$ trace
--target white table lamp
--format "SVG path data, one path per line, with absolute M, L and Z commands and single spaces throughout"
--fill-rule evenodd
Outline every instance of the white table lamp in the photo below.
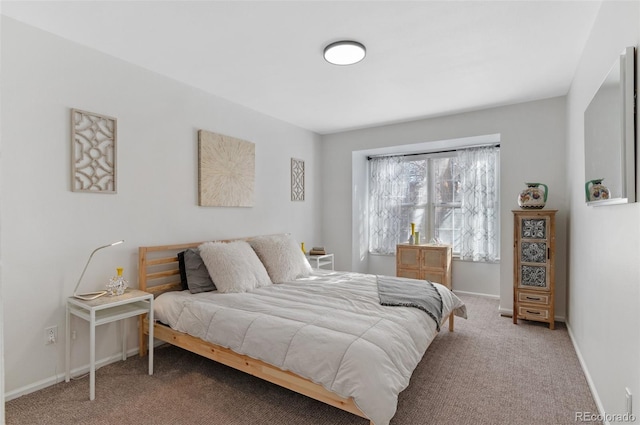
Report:
M 104 295 L 108 292 L 106 291 L 91 292 L 89 293 L 77 294 L 77 291 L 80 284 L 88 266 L 94 254 L 99 250 L 113 246 L 118 245 L 124 242 L 124 240 L 120 240 L 111 244 L 103 246 L 98 247 L 91 253 L 87 262 L 77 283 L 73 293 L 73 297 L 80 299 L 87 300 L 92 300 Z

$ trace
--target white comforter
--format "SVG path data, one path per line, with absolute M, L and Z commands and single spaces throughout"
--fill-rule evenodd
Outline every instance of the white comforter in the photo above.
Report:
M 175 329 L 290 371 L 320 384 L 327 389 L 344 397 L 352 397 L 361 411 L 377 425 L 386 425 L 395 414 L 398 394 L 407 387 L 412 373 L 436 334 L 436 323 L 420 309 L 405 307 L 386 307 L 379 304 L 375 275 L 317 270 L 309 277 L 290 282 L 259 288 L 247 293 L 225 294 L 210 292 L 193 295 L 187 291 L 162 294 L 154 303 L 156 319 Z M 435 284 L 443 298 L 443 322 L 450 312 L 466 318 L 465 307 L 459 298 L 445 287 Z

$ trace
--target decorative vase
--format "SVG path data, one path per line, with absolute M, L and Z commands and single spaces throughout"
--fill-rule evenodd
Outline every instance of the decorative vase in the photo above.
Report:
M 545 205 L 547 198 L 548 193 L 548 189 L 547 185 L 540 183 L 524 183 L 528 186 L 518 195 L 518 205 L 523 209 L 542 209 Z M 544 189 L 544 190 L 540 187 L 541 185 Z
M 116 269 L 118 275 L 111 278 L 107 285 L 107 291 L 109 296 L 115 296 L 124 294 L 125 290 L 127 289 L 128 283 L 122 275 L 123 269 L 124 268 L 120 267 Z
M 603 178 L 591 180 L 585 183 L 585 193 L 587 202 L 605 200 L 610 198 L 610 192 L 608 188 L 602 184 Z
M 415 228 L 416 226 L 414 222 L 412 222 L 410 223 L 411 229 L 411 234 L 410 232 L 408 243 L 411 244 L 415 244 Z

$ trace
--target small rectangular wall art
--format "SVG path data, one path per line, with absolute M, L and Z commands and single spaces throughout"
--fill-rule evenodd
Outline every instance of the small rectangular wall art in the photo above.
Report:
M 71 189 L 76 192 L 105 193 L 117 193 L 116 162 L 117 122 L 116 118 L 77 109 L 71 109 L 71 155 L 72 176 Z
M 305 201 L 305 168 L 304 161 L 300 159 L 291 158 L 291 201 Z

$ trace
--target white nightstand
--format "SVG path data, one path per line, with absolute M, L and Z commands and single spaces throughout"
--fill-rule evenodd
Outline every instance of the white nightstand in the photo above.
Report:
M 122 359 L 126 361 L 126 328 L 124 319 L 148 313 L 149 323 L 153 323 L 153 295 L 149 293 L 135 289 L 127 289 L 123 295 L 115 296 L 105 296 L 92 300 L 83 300 L 72 297 L 67 299 L 66 312 L 66 337 L 65 356 L 66 368 L 65 381 L 70 382 L 70 316 L 74 315 L 89 322 L 90 330 L 90 400 L 95 400 L 95 330 L 97 326 L 116 321 L 122 321 Z M 153 375 L 153 326 L 150 326 L 148 348 L 149 364 L 149 375 Z
M 334 255 L 332 252 L 331 254 L 319 255 L 306 255 L 312 267 L 317 269 L 322 268 L 331 269 L 329 270 L 334 270 Z M 331 266 L 330 267 L 325 266 Z

